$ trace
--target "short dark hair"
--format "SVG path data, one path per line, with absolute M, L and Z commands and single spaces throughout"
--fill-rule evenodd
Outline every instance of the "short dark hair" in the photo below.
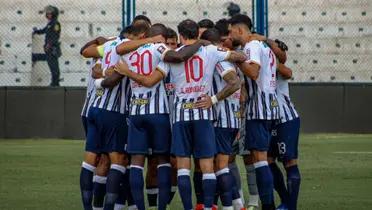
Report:
M 133 29 L 133 25 L 129 25 L 127 26 L 120 32 L 119 37 L 121 39 L 127 38 L 123 35 L 127 33 L 128 34 L 132 34 Z
M 242 24 L 246 25 L 251 31 L 252 27 L 252 22 L 250 18 L 246 15 L 241 14 L 237 14 L 233 16 L 229 21 L 229 22 L 231 25 Z
M 217 44 L 221 42 L 221 38 L 220 34 L 218 30 L 214 28 L 210 28 L 212 29 L 208 29 L 202 33 L 200 39 L 208 40 L 209 41 L 213 43 L 213 44 Z
M 165 39 L 167 35 L 167 29 L 165 25 L 160 23 L 157 23 L 151 26 L 151 27 L 146 34 L 147 37 L 151 37 L 159 35 L 162 35 Z
M 150 29 L 148 24 L 144 23 L 139 23 L 135 25 L 134 24 L 131 32 L 131 34 L 137 36 L 143 33 L 148 33 L 146 32 Z
M 229 35 L 229 31 L 228 26 L 229 26 L 229 22 L 226 18 L 218 20 L 215 24 L 215 27 L 219 32 L 221 36 L 227 36 Z
M 179 24 L 177 28 L 180 35 L 187 39 L 197 39 L 199 34 L 199 28 L 198 24 L 194 21 L 190 19 L 186 19 L 180 23 Z
M 151 21 L 147 16 L 143 15 L 138 15 L 133 19 L 133 23 L 137 21 L 142 20 L 150 24 L 151 26 Z
M 208 19 L 204 19 L 198 22 L 199 29 L 200 28 L 208 28 L 206 29 L 210 28 L 213 28 L 215 26 L 212 20 Z
M 170 38 L 174 38 L 178 39 L 178 37 L 176 31 L 175 31 L 171 28 L 168 27 L 167 30 L 167 34 L 166 38 L 169 39 Z

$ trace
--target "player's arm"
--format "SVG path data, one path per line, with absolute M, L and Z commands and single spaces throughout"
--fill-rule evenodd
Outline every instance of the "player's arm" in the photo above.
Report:
M 286 52 L 288 49 L 287 45 L 283 42 L 279 40 L 275 40 L 275 41 L 264 36 L 257 34 L 252 34 L 252 39 L 265 42 L 270 48 L 278 59 L 279 59 L 279 62 L 284 63 L 285 63 L 287 59 L 287 55 Z
M 180 63 L 185 61 L 194 55 L 198 50 L 201 46 L 205 46 L 210 44 L 210 42 L 205 40 L 198 40 L 198 41 L 191 45 L 186 46 L 179 50 L 180 51 L 168 50 L 166 51 L 164 57 L 163 61 L 171 63 Z
M 240 63 L 244 62 L 247 58 L 245 54 L 241 52 L 233 51 L 229 51 L 229 55 L 227 56 L 225 60 L 228 61 L 235 63 Z
M 215 95 L 211 96 L 211 97 L 207 95 L 203 95 L 202 98 L 195 103 L 195 108 L 200 108 L 207 109 L 211 107 L 213 105 L 225 99 L 230 96 L 238 90 L 239 90 L 240 86 L 241 86 L 240 81 L 234 69 L 232 69 L 226 71 L 225 75 L 223 75 L 223 78 L 226 84 L 224 88 Z
M 102 67 L 100 61 L 98 64 L 98 62 L 93 66 L 92 71 L 92 78 L 96 79 L 103 78 L 103 74 Z
M 259 76 L 260 66 L 259 64 L 251 62 L 247 62 L 248 61 L 238 64 L 239 69 L 241 70 L 243 74 L 247 76 L 253 80 L 257 80 L 258 76 Z
M 240 112 L 242 117 L 246 116 L 245 115 L 246 104 L 248 96 L 247 90 L 246 89 L 245 84 L 246 83 L 242 82 L 241 87 L 240 102 L 239 100 L 240 104 Z
M 145 87 L 149 87 L 148 88 L 152 87 L 159 82 L 165 77 L 164 73 L 158 68 L 149 75 L 147 76 L 142 75 L 131 71 L 128 66 L 124 61 L 120 61 L 116 66 L 115 71 L 115 73 L 129 77 L 131 79 L 137 83 Z
M 121 43 L 121 44 L 116 47 L 116 50 L 117 54 L 122 55 L 124 55 L 131 52 L 136 50 L 140 47 L 146 44 L 153 43 L 161 42 L 165 39 L 164 38 L 162 35 L 158 35 L 154 37 L 144 38 L 146 39 L 133 40 Z
M 122 79 L 124 76 L 120 74 L 115 71 L 113 71 L 110 75 L 105 77 L 105 78 L 96 79 L 95 82 L 96 89 L 97 88 L 112 88 L 119 84 L 119 83 Z M 114 68 L 113 66 L 112 68 Z
M 292 77 L 292 70 L 288 67 L 281 63 L 279 63 L 277 69 L 279 74 L 285 79 L 291 79 Z
M 85 50 L 89 47 L 93 45 L 96 47 L 100 45 L 103 45 L 107 40 L 106 38 L 102 37 L 97 37 L 97 38 L 92 40 L 88 42 L 81 48 L 80 53 L 82 55 L 85 57 L 84 55 L 86 55 L 86 54 Z

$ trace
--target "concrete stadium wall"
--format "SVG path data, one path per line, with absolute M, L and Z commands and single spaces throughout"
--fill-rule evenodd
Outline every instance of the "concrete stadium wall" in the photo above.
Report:
M 84 135 L 81 123 L 80 114 L 85 94 L 85 88 L 36 88 L 14 87 L 9 87 L 5 88 L 0 88 L 0 138 L 52 138 L 83 139 Z M 292 98 L 301 116 L 301 131 L 307 133 L 331 133 L 335 132 L 348 133 L 372 133 L 372 113 L 371 109 L 372 99 L 372 84 L 317 84 L 311 83 L 307 84 L 301 83 L 291 84 L 291 92 Z

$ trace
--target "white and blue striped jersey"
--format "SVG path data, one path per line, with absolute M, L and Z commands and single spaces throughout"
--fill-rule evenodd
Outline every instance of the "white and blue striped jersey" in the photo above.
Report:
M 201 120 L 214 120 L 213 112 L 212 108 L 208 109 L 198 109 L 194 108 L 194 103 L 201 98 L 203 94 L 211 95 L 214 70 L 217 63 L 226 59 L 227 59 L 231 53 L 212 45 L 200 47 L 199 50 L 190 58 L 184 62 L 176 64 L 170 64 L 162 62 L 159 64 L 158 69 L 162 71 L 166 76 L 169 72 L 171 76 L 171 81 L 175 87 L 174 107 L 173 108 L 173 122 Z M 179 50 L 183 47 L 176 49 Z
M 215 127 L 226 128 L 239 128 L 240 126 L 240 89 L 224 100 L 218 102 L 214 107 L 216 110 L 217 116 L 216 121 L 214 124 Z M 214 72 L 213 85 L 213 93 L 214 95 L 221 91 L 226 85 L 226 83 L 223 78 L 226 74 L 232 71 L 237 72 L 235 67 L 232 63 L 225 61 L 221 61 L 216 66 L 216 71 Z
M 87 79 L 88 77 L 87 89 L 85 101 L 83 107 L 81 114 L 81 116 L 88 117 L 89 110 L 93 103 L 95 98 L 96 92 L 95 84 L 94 83 L 94 79 L 92 76 L 92 70 L 95 65 L 102 62 L 100 58 L 98 59 L 93 58 L 91 61 L 89 68 L 89 73 Z
M 289 85 L 288 80 L 284 79 L 280 74 L 278 74 L 277 83 L 277 95 L 280 108 L 280 122 L 283 123 L 290 121 L 299 117 L 299 116 L 290 98 L 289 91 Z
M 271 49 L 264 43 L 259 41 L 251 41 L 245 45 L 244 52 L 247 56 L 247 60 L 246 62 L 258 64 L 260 66 L 259 75 L 257 80 L 253 80 L 245 75 L 245 83 L 248 94 L 247 105 L 247 116 L 246 116 L 248 120 L 254 119 L 265 120 L 274 120 L 279 119 L 279 107 L 276 92 L 276 71 L 277 65 L 275 56 Z
M 165 88 L 164 81 L 162 80 L 152 87 L 148 88 L 143 86 L 132 80 L 130 80 L 131 88 L 132 93 L 129 105 L 129 114 L 132 115 L 162 114 L 169 114 L 168 99 Z M 127 54 L 123 56 L 124 61 L 128 64 L 130 71 L 146 76 L 151 75 L 156 69 L 159 63 L 163 60 L 165 55 L 168 50 L 165 44 L 161 43 L 150 43 L 142 46 L 135 51 Z
M 119 112 L 123 114 L 127 112 L 127 100 L 129 89 L 130 89 L 129 80 L 126 76 L 119 83 L 119 84 L 112 88 L 105 88 L 102 90 L 96 90 L 96 97 L 94 101 L 93 106 L 94 107 L 102 109 L 109 111 Z M 118 39 L 111 41 L 105 43 L 103 47 L 104 47 L 104 54 L 102 60 L 102 68 L 104 72 L 110 67 L 116 65 L 120 59 L 120 55 L 116 54 L 116 46 L 120 44 L 125 41 L 129 41 L 126 39 L 122 40 Z

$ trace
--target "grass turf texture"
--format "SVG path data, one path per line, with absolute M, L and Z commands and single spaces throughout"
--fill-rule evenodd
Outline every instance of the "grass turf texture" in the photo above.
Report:
M 56 140 L 0 140 L 0 209 L 8 210 L 13 209 L 82 209 L 80 200 L 79 183 L 79 176 L 84 141 Z M 299 209 L 333 209 L 337 210 L 348 209 L 371 209 L 372 203 L 372 135 L 348 135 L 336 134 L 327 135 L 301 135 L 300 159 L 302 178 L 302 182 L 299 203 Z M 241 170 L 245 195 L 247 195 L 247 187 L 245 179 L 245 170 L 239 157 L 239 166 Z M 178 193 L 172 203 L 171 209 L 182 209 Z

